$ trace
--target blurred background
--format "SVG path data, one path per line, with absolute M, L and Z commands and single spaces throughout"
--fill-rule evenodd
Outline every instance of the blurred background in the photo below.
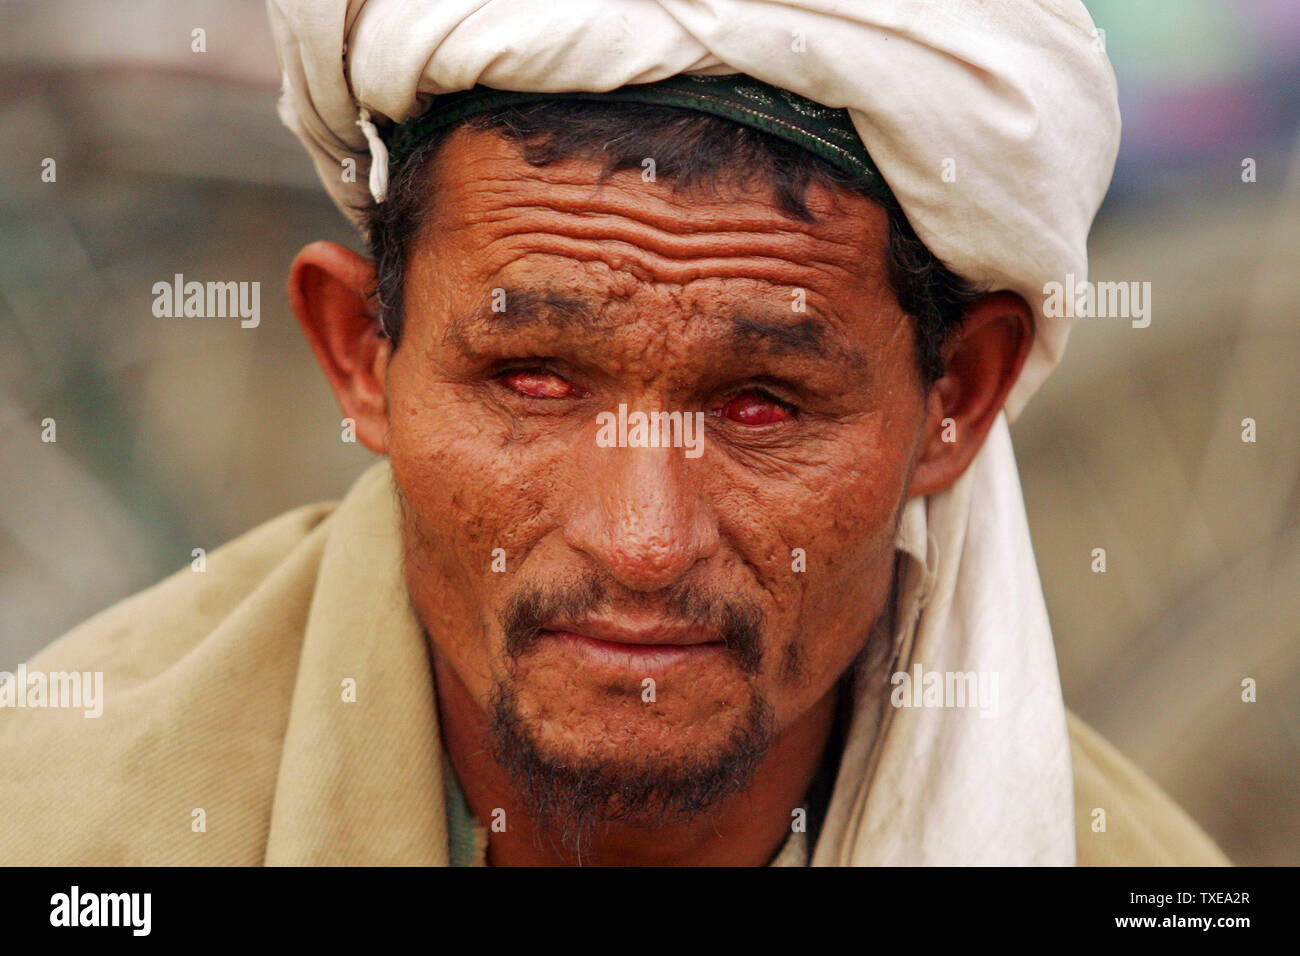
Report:
M 1300 863 L 1300 123 L 1300 2 L 1291 0 L 1088 0 L 1119 78 L 1125 132 L 1114 184 L 1092 235 L 1091 279 L 1152 282 L 1152 324 L 1139 330 L 1123 319 L 1079 320 L 1064 361 L 1013 429 L 1039 565 L 1055 632 L 1067 704 L 1161 784 L 1239 864 Z M 319 237 L 361 248 L 275 112 L 279 76 L 262 0 L 10 0 L 0 6 L 0 670 L 12 668 L 81 620 L 189 563 L 192 547 L 212 548 L 299 503 L 340 497 L 372 456 L 340 439 L 340 415 L 286 305 L 286 269 L 299 247 Z M 154 319 L 152 286 L 179 271 L 188 279 L 261 282 L 261 326 L 244 330 L 237 319 Z M 1091 572 L 1093 548 L 1106 548 L 1107 573 Z M 1241 681 L 1257 681 L 1258 702 L 1242 703 Z M 56 420 L 57 443 L 40 441 L 44 418 Z M 1257 442 L 1242 442 L 1242 419 L 1256 420 Z M 56 159 L 56 182 L 40 178 L 45 157 Z M 205 30 L 206 53 L 191 51 L 194 28 Z M 1254 160 L 1255 182 L 1243 182 L 1244 160 Z

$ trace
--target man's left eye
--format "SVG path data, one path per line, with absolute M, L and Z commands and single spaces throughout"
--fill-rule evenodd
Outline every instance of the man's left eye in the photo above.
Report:
M 497 377 L 510 389 L 521 396 L 542 399 L 580 397 L 585 394 L 582 390 L 553 372 L 543 368 L 530 368 L 508 370 Z
M 762 391 L 751 389 L 734 396 L 722 406 L 712 413 L 743 425 L 758 426 L 773 424 L 793 418 L 793 407 L 788 404 Z

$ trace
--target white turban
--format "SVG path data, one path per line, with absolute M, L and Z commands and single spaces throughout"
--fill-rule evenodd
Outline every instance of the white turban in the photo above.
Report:
M 686 73 L 747 75 L 849 113 L 855 128 L 919 237 L 948 267 L 986 289 L 1018 292 L 1036 313 L 1033 350 L 986 445 L 952 489 L 908 504 L 898 544 L 914 565 L 901 603 L 912 610 L 894 637 L 898 670 L 920 663 L 928 671 L 997 671 L 1000 713 L 988 720 L 969 710 L 859 707 L 815 863 L 1073 863 L 1073 811 L 1068 740 L 1051 636 L 1027 528 L 1007 427 L 1060 358 L 1070 320 L 1043 315 L 1044 284 L 1087 277 L 1087 235 L 1112 173 L 1120 135 L 1116 83 L 1097 31 L 1080 0 L 871 0 L 268 0 L 283 75 L 282 118 L 306 145 L 332 198 L 359 226 L 355 208 L 384 191 L 386 152 L 377 130 L 425 112 L 437 95 L 483 86 L 529 92 L 603 91 Z M 356 162 L 355 182 L 341 176 L 341 162 Z

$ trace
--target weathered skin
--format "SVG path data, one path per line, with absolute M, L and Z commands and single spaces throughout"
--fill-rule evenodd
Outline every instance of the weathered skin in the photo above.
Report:
M 890 592 L 895 524 L 906 498 L 946 488 L 973 458 L 1023 360 L 1030 338 L 1028 310 L 1012 295 L 989 296 L 971 309 L 946 379 L 926 391 L 917 372 L 913 320 L 901 311 L 882 270 L 887 228 L 884 211 L 862 196 L 813 188 L 806 197 L 818 224 L 787 218 L 763 189 L 745 195 L 680 192 L 627 170 L 596 187 L 597 165 L 576 159 L 536 169 L 494 133 L 460 129 L 448 141 L 434 175 L 434 200 L 424 234 L 408 253 L 404 335 L 396 352 L 374 335 L 360 297 L 372 280 L 368 262 L 325 243 L 304 250 L 294 268 L 294 306 L 361 440 L 389 458 L 404 501 L 408 585 L 414 607 L 432 639 L 444 740 L 477 816 L 505 808 L 508 830 L 491 838 L 493 863 L 553 862 L 559 850 L 533 839 L 527 815 L 483 747 L 485 700 L 496 681 L 509 679 L 540 745 L 554 756 L 671 762 L 719 751 L 757 693 L 772 705 L 777 739 L 749 789 L 691 823 L 647 829 L 612 827 L 593 848 L 591 862 L 762 864 L 781 844 L 824 750 L 833 714 L 835 681 L 853 661 Z M 751 603 L 764 614 L 762 661 L 752 675 L 723 652 L 656 674 L 656 701 L 644 703 L 641 673 L 591 664 L 547 639 L 510 664 L 498 614 L 519 589 L 594 578 L 612 594 L 609 613 L 631 623 L 663 618 L 667 591 L 687 586 Z M 631 409 L 707 412 L 703 456 L 689 459 L 680 448 L 599 448 L 596 415 L 622 403 Z M 527 288 L 593 304 L 588 322 L 510 312 Z M 939 440 L 943 417 L 956 419 L 959 442 Z M 492 289 L 507 288 L 504 314 L 491 312 Z M 506 573 L 491 571 L 495 548 L 506 552 Z M 806 571 L 792 570 L 794 548 L 806 553 Z M 806 312 L 791 308 L 799 289 L 806 297 Z

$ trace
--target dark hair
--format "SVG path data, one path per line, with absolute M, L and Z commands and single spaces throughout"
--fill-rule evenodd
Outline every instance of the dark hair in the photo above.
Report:
M 505 106 L 474 115 L 436 131 L 403 156 L 391 170 L 385 203 L 368 203 L 362 210 L 377 272 L 376 296 L 381 331 L 397 345 L 401 335 L 406 246 L 418 236 L 428 200 L 428 173 L 449 133 L 463 124 L 515 137 L 526 161 L 537 167 L 574 156 L 603 160 L 599 182 L 621 169 L 640 169 L 645 157 L 654 157 L 657 172 L 678 187 L 767 185 L 786 214 L 806 222 L 817 222 L 803 200 L 809 184 L 836 185 L 873 197 L 865 182 L 786 140 L 723 118 L 683 108 L 580 100 L 544 100 L 529 104 Z M 965 307 L 980 296 L 972 284 L 948 269 L 917 237 L 900 207 L 892 199 L 884 203 L 889 225 L 887 268 L 889 281 L 902 309 L 915 318 L 919 371 L 927 387 L 945 373 L 941 347 L 961 319 Z

